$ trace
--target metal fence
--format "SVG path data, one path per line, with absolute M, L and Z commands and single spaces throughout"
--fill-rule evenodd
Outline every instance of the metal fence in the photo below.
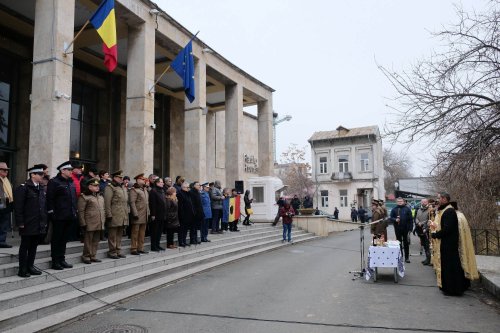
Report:
M 472 238 L 474 244 L 475 254 L 479 255 L 483 255 L 500 256 L 500 230 L 490 229 L 471 229 Z

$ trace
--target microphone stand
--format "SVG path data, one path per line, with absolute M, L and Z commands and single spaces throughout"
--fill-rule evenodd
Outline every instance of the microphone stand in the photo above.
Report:
M 349 271 L 349 274 L 353 274 L 353 276 L 352 280 L 353 280 L 364 277 L 365 273 L 366 273 L 365 262 L 365 239 L 364 232 L 365 226 L 370 225 L 376 224 L 385 220 L 386 219 L 380 219 L 375 221 L 374 221 L 367 224 L 363 223 L 358 226 L 358 227 L 360 231 L 360 268 L 359 270 L 355 270 Z

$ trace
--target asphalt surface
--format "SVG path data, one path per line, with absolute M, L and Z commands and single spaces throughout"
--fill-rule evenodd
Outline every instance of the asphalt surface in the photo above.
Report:
M 110 309 L 60 328 L 57 332 L 111 332 L 111 328 L 134 324 L 129 331 L 162 332 L 337 332 L 500 332 L 500 313 L 497 307 L 486 303 L 480 289 L 476 287 L 461 297 L 445 297 L 435 285 L 435 278 L 432 269 L 421 265 L 417 238 L 412 239 L 412 262 L 406 265 L 406 276 L 397 283 L 393 283 L 393 269 L 379 269 L 378 282 L 353 279 L 349 271 L 360 268 L 359 232 L 351 231 L 309 242 L 287 246 L 278 250 L 245 259 L 204 272 L 141 296 L 122 305 L 125 309 Z M 389 237 L 394 234 L 391 228 Z

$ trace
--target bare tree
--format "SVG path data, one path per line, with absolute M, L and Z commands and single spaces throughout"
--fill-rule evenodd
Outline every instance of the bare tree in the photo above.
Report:
M 380 66 L 382 71 L 396 89 L 397 95 L 391 107 L 395 110 L 395 119 L 385 127 L 385 136 L 393 141 L 410 144 L 423 141 L 430 146 L 436 159 L 434 170 L 438 184 L 443 189 L 447 189 L 465 210 L 474 226 L 485 226 L 498 225 L 495 210 L 496 202 L 500 197 L 500 174 L 498 170 L 500 161 L 500 0 L 491 0 L 486 11 L 469 13 L 459 6 L 456 7 L 457 23 L 444 28 L 434 35 L 441 40 L 443 47 L 428 58 L 418 61 L 410 71 L 398 73 Z
M 388 194 L 389 193 L 395 193 L 395 188 L 394 184 L 398 179 L 403 178 L 411 177 L 410 164 L 411 162 L 405 151 L 396 153 L 385 147 L 383 153 L 384 173 L 385 171 L 384 180 L 384 186 Z
M 434 54 L 427 59 L 421 60 L 408 72 L 397 73 L 380 66 L 382 71 L 397 90 L 396 106 L 392 106 L 396 111 L 396 119 L 385 128 L 386 135 L 393 140 L 405 143 L 412 143 L 423 138 L 432 141 L 439 154 L 439 164 L 450 170 L 457 167 L 476 170 L 484 158 L 490 156 L 498 148 L 500 136 L 500 102 L 499 98 L 500 80 L 500 13 L 498 5 L 500 1 L 490 1 L 490 8 L 484 13 L 469 14 L 457 6 L 458 23 L 435 34 L 446 46 L 445 50 Z
M 306 147 L 298 147 L 298 145 L 291 143 L 287 150 L 281 154 L 280 162 L 284 171 L 280 177 L 287 186 L 288 184 L 287 195 L 297 195 L 302 200 L 305 195 L 311 195 L 314 191 L 314 185 L 312 180 L 307 176 L 311 169 L 310 164 L 306 162 L 305 156 L 306 154 Z

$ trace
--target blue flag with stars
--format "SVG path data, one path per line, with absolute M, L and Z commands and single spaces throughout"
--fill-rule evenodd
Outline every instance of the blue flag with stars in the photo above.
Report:
M 171 63 L 171 68 L 182 78 L 183 82 L 183 86 L 186 96 L 191 103 L 194 101 L 195 97 L 194 67 L 194 60 L 192 52 L 192 41 L 189 41 L 187 45 L 181 51 Z

